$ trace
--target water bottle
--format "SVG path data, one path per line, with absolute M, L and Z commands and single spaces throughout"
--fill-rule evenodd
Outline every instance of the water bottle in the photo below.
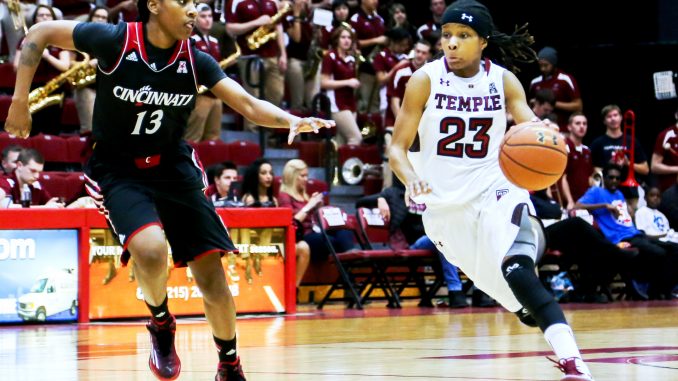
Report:
M 21 193 L 20 201 L 23 208 L 28 208 L 31 206 L 32 198 L 32 193 L 30 188 L 28 184 L 23 184 L 22 188 Z

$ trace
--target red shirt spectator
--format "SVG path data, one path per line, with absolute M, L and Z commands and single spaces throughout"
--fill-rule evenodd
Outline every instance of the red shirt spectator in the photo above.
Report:
M 653 150 L 653 161 L 657 160 L 654 158 L 655 154 L 661 158 L 661 163 L 667 166 L 678 166 L 678 124 L 661 131 L 657 138 Z M 659 184 L 658 185 L 661 191 L 664 191 L 676 183 L 676 173 L 672 174 L 658 174 L 657 176 Z M 654 166 L 653 164 L 653 171 L 655 171 Z
M 263 15 L 274 16 L 278 10 L 275 2 L 271 0 L 229 0 L 225 10 L 227 23 L 245 23 L 256 19 Z M 247 37 L 257 29 L 256 28 L 251 31 L 243 34 L 237 37 L 237 41 L 242 51 L 243 55 L 257 54 L 261 57 L 278 57 L 280 54 L 276 39 L 272 39 L 255 51 L 250 50 L 247 44 Z
M 385 32 L 385 26 L 383 18 L 378 15 L 376 11 L 370 14 L 364 13 L 366 12 L 361 7 L 350 19 L 350 23 L 356 33 L 357 41 L 370 39 L 383 36 Z M 367 59 L 375 47 L 375 45 L 361 47 L 361 54 Z M 371 65 L 367 62 L 361 66 L 361 72 L 370 74 L 374 74 L 374 71 Z
M 330 50 L 325 56 L 322 63 L 322 73 L 328 75 L 335 80 L 342 80 L 356 78 L 355 59 L 352 55 L 347 55 L 342 59 L 339 55 L 336 50 Z M 327 95 L 331 102 L 332 112 L 336 112 L 345 110 L 356 111 L 356 101 L 353 88 L 349 87 L 343 87 L 332 90 L 327 90 Z
M 303 208 L 307 205 L 308 201 L 300 201 L 292 197 L 286 192 L 278 192 L 278 202 L 280 207 L 287 207 L 292 209 L 292 214 L 295 215 Z M 303 235 L 309 234 L 313 232 L 313 218 L 305 218 L 301 223 L 303 230 Z
M 389 48 L 385 47 L 375 56 L 372 65 L 375 72 L 383 72 L 387 74 L 405 57 L 399 57 L 392 51 Z M 390 101 L 390 98 L 387 93 L 386 87 L 391 78 L 388 77 L 380 89 L 380 110 L 387 109 Z
M 191 38 L 195 43 L 195 47 L 210 55 L 218 62 L 222 59 L 220 49 L 219 41 L 215 37 L 208 35 L 204 35 L 196 30 L 195 34 Z M 215 98 L 215 96 L 209 91 L 202 94 L 211 98 Z
M 590 186 L 589 183 L 589 179 L 593 172 L 593 167 L 590 147 L 583 144 L 577 147 L 568 137 L 566 141 L 568 148 L 568 160 L 565 172 L 570 189 L 573 201 L 576 201 L 584 195 Z
M 387 109 L 386 107 L 385 124 L 386 127 L 394 126 L 395 120 L 395 116 L 391 107 L 390 106 L 391 99 L 394 97 L 399 98 L 401 104 L 404 97 L 406 84 L 409 80 L 416 69 L 413 63 L 411 61 L 395 71 L 392 79 L 388 82 L 387 89 L 387 98 L 389 102 Z
M 429 21 L 421 26 L 417 29 L 417 35 L 420 39 L 424 39 L 432 42 L 431 39 L 431 34 L 436 31 L 438 31 L 442 28 L 440 24 L 433 21 Z
M 114 23 L 123 22 L 134 22 L 138 17 L 138 9 L 135 0 L 107 0 L 105 5 L 109 8 L 111 16 L 111 21 Z
M 12 197 L 12 202 L 15 204 L 21 204 L 21 186 L 17 178 L 16 169 L 12 174 L 7 177 L 0 178 L 0 188 L 8 195 Z M 31 205 L 43 205 L 50 201 L 51 197 L 49 193 L 41 187 L 40 181 L 36 181 L 31 184 L 27 183 L 30 190 L 32 198 Z

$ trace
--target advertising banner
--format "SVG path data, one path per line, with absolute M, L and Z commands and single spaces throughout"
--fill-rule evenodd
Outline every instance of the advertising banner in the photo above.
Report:
M 78 237 L 77 230 L 0 230 L 0 322 L 45 321 L 76 321 L 78 310 Z
M 239 254 L 229 253 L 221 258 L 230 290 L 234 297 L 237 313 L 257 313 L 284 312 L 284 276 L 285 228 L 229 229 L 233 241 L 239 249 Z M 133 260 L 125 267 L 121 266 L 120 258 L 122 250 L 109 229 L 90 229 L 90 302 L 89 315 L 90 319 L 122 318 L 131 317 L 146 317 L 149 313 L 143 301 L 143 294 L 135 278 Z M 170 310 L 174 315 L 200 315 L 204 312 L 202 295 L 189 268 L 173 268 L 170 252 L 168 256 L 169 279 L 167 285 L 167 291 Z

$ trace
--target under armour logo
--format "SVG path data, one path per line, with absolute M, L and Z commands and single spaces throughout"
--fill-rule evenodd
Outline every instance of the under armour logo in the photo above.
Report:
M 443 85 L 444 84 L 449 87 L 450 85 L 450 81 L 448 80 L 443 80 L 441 77 L 440 81 L 440 85 Z
M 461 20 L 468 19 L 469 22 L 473 22 L 473 16 L 469 15 L 465 14 L 467 13 L 462 13 Z
M 514 264 L 506 268 L 506 272 L 505 276 L 507 276 L 514 270 L 518 269 L 521 266 L 517 263 Z

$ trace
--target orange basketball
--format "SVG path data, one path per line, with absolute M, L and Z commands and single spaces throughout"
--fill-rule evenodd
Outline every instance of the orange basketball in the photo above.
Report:
M 548 187 L 557 181 L 562 175 L 565 169 L 568 157 L 566 144 L 562 135 L 558 132 L 545 126 L 540 122 L 528 122 L 512 127 L 503 138 L 500 149 L 499 160 L 500 167 L 507 178 L 516 185 L 522 188 L 530 190 L 540 190 Z

